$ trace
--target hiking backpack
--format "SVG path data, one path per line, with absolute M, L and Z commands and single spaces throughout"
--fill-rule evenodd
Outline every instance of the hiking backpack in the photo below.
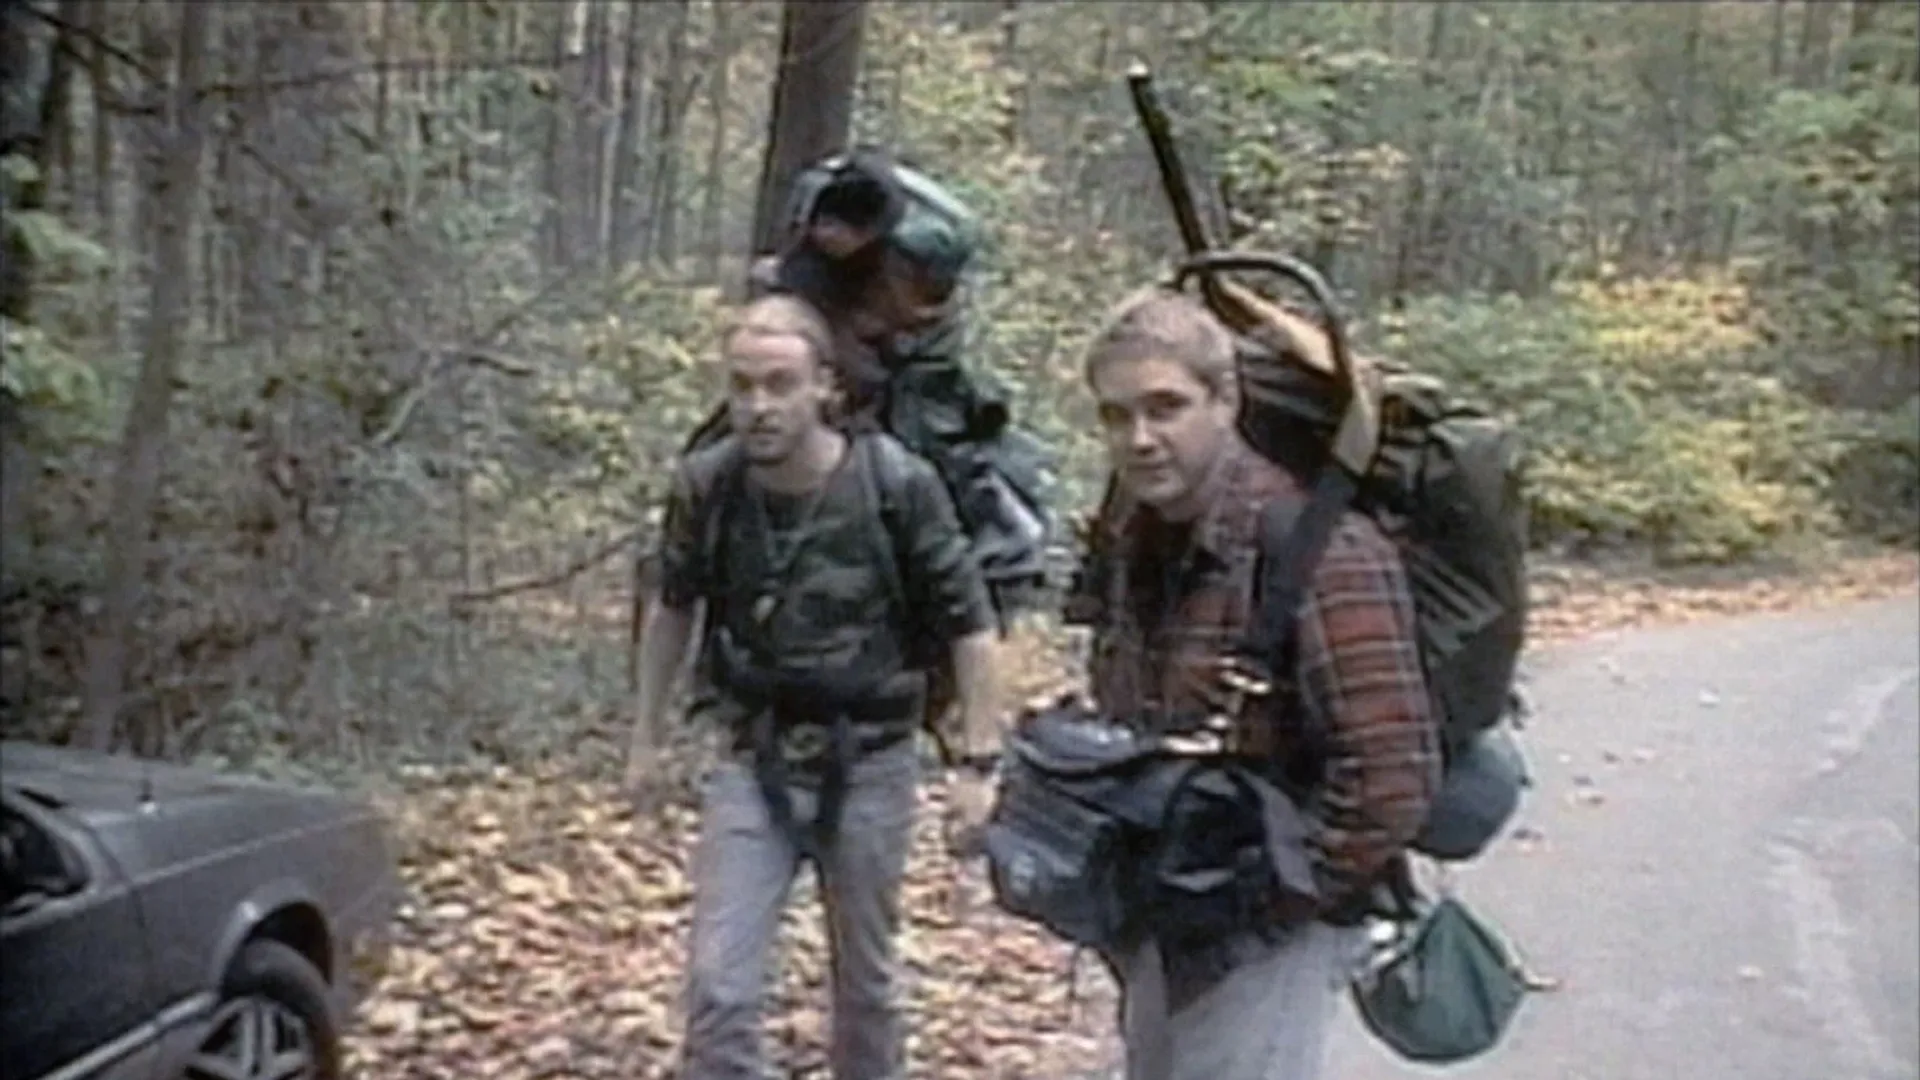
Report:
M 1242 397 L 1239 430 L 1251 447 L 1304 481 L 1310 493 L 1303 507 L 1273 508 L 1261 531 L 1261 561 L 1290 563 L 1294 580 L 1307 581 L 1343 509 L 1364 513 L 1393 542 L 1401 557 L 1413 595 L 1422 661 L 1441 715 L 1445 779 L 1414 850 L 1444 862 L 1475 858 L 1509 821 L 1528 782 L 1517 748 L 1501 722 L 1515 718 L 1520 701 L 1515 684 L 1527 619 L 1526 523 L 1521 446 L 1515 432 L 1491 413 L 1454 397 L 1440 380 L 1405 366 L 1377 361 L 1352 362 L 1329 290 L 1311 267 L 1285 256 L 1209 253 L 1187 259 L 1169 282 L 1177 290 L 1198 279 L 1208 306 L 1235 332 Z M 1272 272 L 1304 285 L 1324 314 L 1316 323 L 1219 276 L 1226 271 Z M 1255 601 L 1256 625 L 1244 659 L 1262 664 L 1286 638 L 1294 609 L 1274 610 L 1263 595 Z
M 1011 393 L 961 362 L 967 306 L 963 298 L 951 311 L 916 333 L 895 335 L 887 349 L 899 362 L 888 365 L 875 360 L 876 371 L 842 371 L 852 382 L 876 381 L 880 389 L 868 425 L 883 430 L 934 465 L 953 500 L 1002 622 L 1051 598 L 1058 524 L 1051 507 L 1056 484 L 1054 451 L 1031 432 L 1013 424 Z M 980 219 L 965 203 L 926 173 L 869 146 L 809 164 L 794 180 L 781 219 L 790 246 L 755 278 L 754 291 L 793 291 L 810 299 L 808 283 L 784 281 L 777 264 L 789 257 L 822 198 L 834 185 L 852 180 L 883 185 L 892 208 L 878 214 L 886 229 L 884 241 L 945 288 L 958 288 L 986 242 Z M 681 448 L 686 454 L 717 441 L 728 432 L 725 403 L 714 406 Z M 843 356 L 843 367 L 870 366 Z

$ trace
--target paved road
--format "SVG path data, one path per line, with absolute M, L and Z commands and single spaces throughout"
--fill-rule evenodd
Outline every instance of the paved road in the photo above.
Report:
M 1506 1046 L 1443 1075 L 1482 1080 L 1911 1080 L 1920 1077 L 1920 606 L 1910 598 L 1819 613 L 1772 616 L 1592 639 L 1541 655 L 1531 685 L 1538 711 L 1527 741 L 1540 783 L 1524 822 L 1542 835 L 1537 845 L 1509 844 L 1460 876 L 1462 895 L 1506 929 L 1537 969 L 1564 982 L 1562 990 L 1529 1000 Z M 1435 1074 L 1387 1057 L 1346 1011 L 1329 1076 L 1343 1080 L 1382 1080 Z

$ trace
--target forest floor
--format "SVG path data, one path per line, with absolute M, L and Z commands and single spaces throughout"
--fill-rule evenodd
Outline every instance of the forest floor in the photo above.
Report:
M 500 769 L 481 779 L 420 776 L 387 798 L 411 895 L 403 909 L 390 973 L 353 1026 L 351 1075 L 393 1080 L 649 1080 L 671 1076 L 679 1037 L 679 998 L 690 895 L 684 863 L 696 822 L 690 806 L 670 806 L 661 820 L 637 820 L 615 789 L 556 766 L 535 773 Z M 1112 994 L 1096 962 L 1074 963 L 1070 949 L 996 910 L 978 869 L 961 869 L 942 853 L 938 818 L 944 792 L 938 781 L 927 784 L 906 889 L 908 924 L 902 942 L 911 1076 L 995 1080 L 1064 1075 L 1095 1068 L 1111 1057 Z M 1901 551 L 1850 554 L 1816 569 L 1672 574 L 1618 567 L 1553 567 L 1538 573 L 1532 641 L 1542 645 L 1614 630 L 1840 604 L 1913 592 L 1920 583 L 1920 555 Z M 828 1007 L 821 919 L 810 877 L 804 875 L 787 914 L 767 1014 L 767 1046 L 782 1076 L 823 1076 Z M 1020 651 L 1019 690 L 1034 696 L 1067 677 L 1068 665 L 1057 641 Z

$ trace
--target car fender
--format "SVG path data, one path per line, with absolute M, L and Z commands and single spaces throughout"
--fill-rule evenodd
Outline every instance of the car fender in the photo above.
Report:
M 264 922 L 278 911 L 295 906 L 307 906 L 320 913 L 324 923 L 324 907 L 311 888 L 297 878 L 285 877 L 272 880 L 255 888 L 235 907 L 221 936 L 219 946 L 214 952 L 208 985 L 218 988 L 246 942 Z

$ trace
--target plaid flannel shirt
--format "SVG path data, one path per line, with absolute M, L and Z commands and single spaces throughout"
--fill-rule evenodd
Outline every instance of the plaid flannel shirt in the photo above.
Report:
M 1306 776 L 1315 796 L 1308 806 L 1310 848 L 1321 896 L 1331 910 L 1369 886 L 1422 825 L 1441 773 L 1437 706 L 1424 676 L 1409 586 L 1397 550 L 1369 519 L 1350 511 L 1339 524 L 1306 592 L 1298 619 L 1290 671 L 1275 662 L 1275 694 L 1240 710 L 1238 738 L 1246 753 L 1271 756 L 1282 775 Z M 1098 526 L 1108 555 L 1090 669 L 1092 693 L 1104 711 L 1153 728 L 1228 710 L 1232 700 L 1220 677 L 1221 663 L 1247 632 L 1261 512 L 1270 498 L 1306 499 L 1303 489 L 1288 473 L 1236 440 L 1206 482 L 1204 505 L 1182 552 L 1155 538 L 1163 527 L 1146 511 L 1117 504 Z

